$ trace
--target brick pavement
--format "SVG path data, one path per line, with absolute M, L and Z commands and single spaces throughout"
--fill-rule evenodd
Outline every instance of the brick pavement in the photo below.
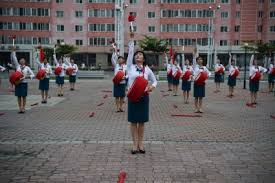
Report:
M 238 83 L 236 97 L 232 99 L 226 98 L 228 88 L 223 84 L 222 93 L 214 94 L 214 85 L 211 81 L 207 85 L 207 96 L 204 107 L 205 113 L 200 117 L 171 117 L 171 114 L 194 114 L 193 97 L 188 105 L 184 104 L 182 96 L 166 96 L 166 83 L 162 82 L 150 98 L 151 112 L 151 121 L 146 124 L 145 137 L 145 146 L 147 151 L 145 155 L 133 155 L 129 153 L 131 140 L 128 126 L 126 113 L 115 113 L 114 100 L 111 93 L 101 91 L 113 89 L 110 81 L 96 80 L 82 80 L 78 82 L 76 91 L 69 92 L 67 86 L 64 99 L 50 106 L 37 106 L 32 108 L 24 115 L 17 114 L 17 110 L 0 110 L 4 115 L 0 116 L 0 182 L 116 182 L 120 171 L 127 171 L 126 182 L 218 182 L 275 182 L 275 148 L 274 144 L 275 120 L 269 116 L 275 114 L 275 97 L 271 94 L 260 92 L 259 105 L 255 108 L 249 108 L 244 105 L 249 99 L 249 91 L 241 89 L 242 83 Z M 39 95 L 37 88 L 38 83 L 34 80 L 30 85 L 30 94 L 34 96 Z M 54 91 L 55 86 L 52 82 L 50 100 L 54 100 L 56 95 Z M 5 87 L 0 95 L 11 95 L 7 89 L 7 85 L 1 84 Z M 266 91 L 266 83 L 261 83 L 261 91 Z M 90 112 L 94 112 L 94 117 L 89 117 Z M 104 105 L 97 106 L 100 102 Z

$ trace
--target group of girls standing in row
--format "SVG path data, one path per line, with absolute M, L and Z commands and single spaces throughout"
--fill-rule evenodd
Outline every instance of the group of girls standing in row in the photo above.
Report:
M 12 63 L 16 71 L 16 72 L 20 74 L 15 84 L 15 94 L 18 98 L 19 113 L 25 113 L 26 99 L 28 92 L 28 79 L 33 79 L 35 76 L 33 72 L 30 67 L 26 65 L 26 59 L 22 58 L 18 61 L 15 50 L 15 47 L 12 51 L 11 56 Z M 61 58 L 57 61 L 55 53 L 53 57 L 55 65 L 56 83 L 58 87 L 58 96 L 63 96 L 64 92 L 63 88 L 64 84 L 64 78 L 66 70 L 72 71 L 67 75 L 69 75 L 70 89 L 73 90 L 75 89 L 76 76 L 78 69 L 76 63 L 75 65 L 73 60 L 68 57 Z M 45 104 L 47 103 L 49 87 L 50 79 L 52 72 L 52 67 L 48 62 L 47 58 L 43 58 L 41 61 L 40 52 L 41 51 L 37 51 L 35 56 L 35 60 L 38 66 L 38 72 L 35 78 L 39 79 L 39 89 L 41 92 L 41 99 L 42 97 L 41 103 Z M 43 73 L 42 77 L 37 76 L 41 73 Z
M 182 69 L 175 59 L 173 61 L 174 56 L 172 56 L 169 63 L 167 55 L 165 53 L 167 74 L 168 87 L 168 91 L 173 91 L 174 96 L 176 96 L 180 79 L 182 79 L 182 88 L 184 100 L 185 105 L 189 103 L 189 93 L 191 89 L 191 83 L 194 79 L 194 93 L 196 113 L 202 113 L 202 100 L 205 96 L 205 82 L 197 82 L 201 72 L 205 72 L 209 74 L 207 76 L 208 78 L 211 74 L 207 68 L 203 65 L 203 61 L 196 51 L 193 54 L 193 66 L 190 65 L 190 60 L 186 59 L 182 67 Z M 250 59 L 249 76 L 249 88 L 251 95 L 250 99 L 250 103 L 253 105 L 257 104 L 256 100 L 257 98 L 257 93 L 259 89 L 259 82 L 263 74 L 268 71 L 269 92 L 273 92 L 274 88 L 275 72 L 274 59 L 272 64 L 271 62 L 271 57 L 268 58 L 269 69 L 257 65 L 257 61 L 253 54 Z M 229 60 L 228 64 L 229 68 L 228 75 L 228 82 L 229 92 L 228 97 L 232 98 L 234 95 L 234 88 L 236 85 L 236 80 L 239 74 L 239 69 L 236 65 L 236 57 L 233 58 L 231 54 L 229 54 Z M 214 81 L 216 85 L 216 90 L 213 92 L 217 93 L 220 92 L 220 84 L 224 81 L 225 67 L 221 64 L 219 59 L 216 59 L 214 68 L 215 72 Z M 183 56 L 184 59 L 184 53 Z

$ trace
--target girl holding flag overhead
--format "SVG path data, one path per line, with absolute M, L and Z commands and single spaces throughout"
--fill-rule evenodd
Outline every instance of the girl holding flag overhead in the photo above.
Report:
M 145 153 L 143 142 L 144 128 L 144 123 L 149 121 L 149 92 L 156 88 L 157 81 L 151 69 L 147 66 L 145 53 L 141 51 L 136 51 L 134 54 L 134 42 L 132 39 L 129 43 L 127 62 L 128 84 L 129 89 L 127 94 L 128 98 L 128 120 L 131 124 L 130 128 L 132 136 L 133 141 L 132 154 L 136 154 L 137 152 L 141 153 Z M 131 32 L 131 39 L 135 35 Z M 135 61 L 135 64 L 132 62 Z
M 257 65 L 257 61 L 258 60 L 254 59 L 254 55 L 253 53 L 250 60 L 249 77 L 249 85 L 250 91 L 251 103 L 249 103 L 253 105 L 257 104 L 256 99 L 257 101 L 257 93 L 259 89 L 259 85 L 262 73 L 267 72 L 267 69 L 261 66 L 259 66 Z
M 65 70 L 67 69 L 67 65 L 63 62 L 63 58 L 60 58 L 58 62 L 57 60 L 55 52 L 53 56 L 53 57 L 56 68 L 55 67 L 56 83 L 58 86 L 58 96 L 63 96 L 64 92 L 64 91 L 63 87 L 64 83 Z
M 78 71 L 78 67 L 77 64 L 75 64 L 73 59 L 70 59 L 68 56 L 67 58 L 66 56 L 65 61 L 67 65 L 66 74 L 69 75 L 70 90 L 72 91 L 75 90 L 76 76 Z
M 15 84 L 15 97 L 16 95 L 18 99 L 19 113 L 25 113 L 26 97 L 27 97 L 28 87 L 27 79 L 30 78 L 31 80 L 34 76 L 34 74 L 30 68 L 31 67 L 26 66 L 26 62 L 24 58 L 21 58 L 19 62 L 18 61 L 17 56 L 16 58 L 15 48 L 13 48 L 11 55 L 12 62 L 16 69 L 16 72 L 11 76 L 10 80 L 12 80 L 13 76 L 17 75 L 16 77 L 16 81 L 12 84 Z
M 194 92 L 196 113 L 203 113 L 202 106 L 202 101 L 205 96 L 205 82 L 206 80 L 211 74 L 207 67 L 203 66 L 203 60 L 199 55 L 196 49 L 195 48 L 195 53 L 193 53 L 193 60 L 194 78 Z
M 220 92 L 220 83 L 224 82 L 224 75 L 225 67 L 221 64 L 219 59 L 217 58 L 215 58 L 215 76 L 214 80 L 216 85 L 216 88 L 215 92 L 218 93 L 216 92 Z
M 173 62 L 172 68 L 173 82 L 173 90 L 174 96 L 177 96 L 177 94 L 179 83 L 180 78 L 182 74 L 182 71 L 179 64 L 178 65 L 176 58 L 175 60 L 175 55 L 171 58 L 173 58 L 172 62 Z
M 127 66 L 126 66 L 124 57 L 121 56 L 120 57 L 116 46 L 114 42 L 112 45 L 113 46 L 113 50 L 112 59 L 111 59 L 114 69 L 114 76 L 113 81 L 114 85 L 113 92 L 113 96 L 115 97 L 115 101 L 117 109 L 117 112 L 122 112 L 124 111 L 123 108 L 125 94 L 126 82 L 126 72 Z
M 230 98 L 234 96 L 233 94 L 234 92 L 234 88 L 236 85 L 236 79 L 239 74 L 239 70 L 237 66 L 236 65 L 236 59 L 233 59 L 231 53 L 229 53 L 229 64 L 228 62 L 229 68 L 228 79 L 229 93 L 228 97 L 230 97 Z
M 42 52 L 44 51 L 40 49 L 40 55 L 39 57 L 39 53 L 37 53 L 36 58 L 35 60 L 38 65 L 38 70 L 39 70 L 36 76 L 36 77 L 39 81 L 39 90 L 41 90 L 41 95 L 42 99 L 41 103 L 44 104 L 48 103 L 47 102 L 49 88 L 49 84 L 50 76 L 52 73 L 52 69 L 49 63 L 48 62 L 47 58 L 44 57 L 42 53 L 42 58 L 41 55 L 41 50 Z M 40 57 L 40 59 L 38 58 Z M 41 60 L 42 59 L 44 60 Z

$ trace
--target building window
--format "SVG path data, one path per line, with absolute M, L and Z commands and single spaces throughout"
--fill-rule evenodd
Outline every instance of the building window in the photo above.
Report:
M 220 40 L 220 46 L 227 46 L 227 40 Z
M 80 3 L 80 4 L 84 2 L 81 0 L 75 0 L 75 3 Z
M 75 11 L 75 17 L 80 18 L 78 17 L 83 17 L 83 12 L 81 11 Z
M 270 26 L 270 32 L 275 32 L 275 26 Z
M 137 0 L 130 0 L 130 2 L 129 0 L 130 4 L 137 4 Z
M 258 17 L 261 18 L 263 17 L 263 11 L 258 11 Z
M 148 4 L 155 4 L 155 0 L 148 0 Z
M 221 3 L 229 3 L 229 0 L 221 0 Z
M 257 2 L 261 3 L 264 3 L 264 0 L 260 0 Z
M 83 40 L 75 40 L 75 44 L 78 46 L 84 45 L 83 44 Z
M 75 27 L 75 31 L 78 32 L 82 32 L 83 30 L 83 26 L 81 25 L 76 25 Z
M 57 31 L 59 32 L 63 32 L 64 30 L 64 25 L 57 25 Z
M 221 18 L 228 18 L 228 12 L 221 12 Z
M 114 17 L 114 9 L 89 9 L 89 17 Z
M 275 45 L 275 40 L 269 40 L 269 43 L 273 45 Z
M 235 26 L 235 32 L 240 32 L 240 25 L 236 25 L 238 26 Z
M 90 38 L 89 40 L 89 44 L 93 46 L 108 46 L 108 44 L 114 39 L 112 38 L 101 37 L 98 37 L 94 38 Z
M 137 32 L 137 26 L 135 24 L 133 27 L 133 31 L 136 32 Z
M 64 15 L 64 11 L 56 11 L 56 17 L 58 18 L 62 18 Z
M 115 31 L 115 25 L 113 24 L 89 24 L 89 31 L 96 32 L 102 32 L 104 31 L 111 32 Z
M 155 12 L 148 12 L 148 13 L 147 17 L 150 18 L 155 18 Z
M 236 18 L 240 18 L 240 11 L 236 11 L 236 16 L 235 14 Z
M 275 16 L 275 11 L 270 11 L 270 18 L 274 18 Z
M 272 4 L 275 3 L 275 0 L 270 0 L 270 1 Z
M 148 26 L 148 32 L 155 32 L 155 26 Z
M 63 3 L 63 0 L 56 0 L 56 3 Z
M 235 46 L 240 45 L 240 41 L 238 40 L 234 40 L 234 45 L 237 45 Z
M 228 27 L 226 26 L 221 26 L 220 28 L 220 32 L 228 32 Z
M 262 32 L 262 25 L 258 25 L 257 30 L 258 32 Z
M 64 39 L 57 39 L 57 44 L 59 44 L 64 43 Z
M 240 4 L 241 2 L 241 0 L 236 0 L 236 4 Z

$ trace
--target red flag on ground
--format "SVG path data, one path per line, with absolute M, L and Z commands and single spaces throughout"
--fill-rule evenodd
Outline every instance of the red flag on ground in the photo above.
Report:
M 42 63 L 44 61 L 45 57 L 45 53 L 42 47 L 41 46 L 40 53 L 40 62 Z

